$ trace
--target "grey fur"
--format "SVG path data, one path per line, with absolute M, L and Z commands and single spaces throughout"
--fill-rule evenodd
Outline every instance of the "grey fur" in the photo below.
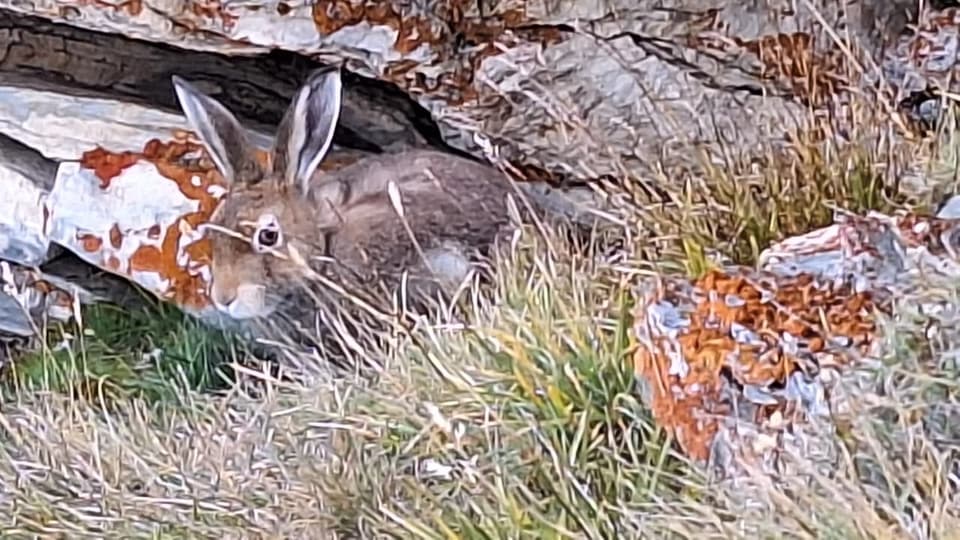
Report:
M 188 121 L 198 133 L 207 151 L 225 178 L 229 182 L 257 182 L 262 176 L 262 171 L 253 154 L 254 147 L 250 142 L 245 131 L 233 115 L 221 104 L 178 76 L 174 75 L 172 81 L 181 107 Z
M 295 95 L 277 130 L 275 146 L 287 150 L 283 152 L 276 152 L 272 171 L 274 175 L 302 190 L 308 190 L 310 182 L 317 168 L 329 149 L 340 113 L 342 86 L 338 70 L 331 68 L 318 69 L 311 74 Z
M 277 133 L 270 171 L 261 170 L 239 123 L 226 108 L 180 79 L 173 79 L 184 111 L 231 187 L 212 222 L 250 236 L 258 232 L 242 226 L 269 214 L 279 221 L 287 246 L 309 258 L 312 268 L 374 295 L 378 281 L 394 289 L 407 274 L 414 299 L 430 296 L 459 284 L 478 257 L 509 231 L 508 195 L 518 199 L 520 194 L 506 176 L 493 167 L 438 151 L 416 150 L 372 156 L 333 172 L 323 172 L 317 168 L 330 144 L 340 105 L 339 70 L 327 68 L 313 73 L 295 95 Z M 305 296 L 296 291 L 302 284 L 302 269 L 289 260 L 253 252 L 249 244 L 223 234 L 213 233 L 213 281 L 223 304 L 236 297 L 244 284 L 263 284 L 270 307 L 307 317 L 309 310 L 291 304 Z M 401 218 L 390 194 L 393 188 L 399 196 Z

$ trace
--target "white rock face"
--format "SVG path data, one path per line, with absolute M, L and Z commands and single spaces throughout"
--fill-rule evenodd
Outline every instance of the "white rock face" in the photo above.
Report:
M 201 2 L 173 0 L 75 2 L 71 0 L 0 0 L 0 7 L 72 25 L 181 47 L 230 55 L 265 54 L 273 49 L 297 52 L 321 61 L 344 63 L 349 70 L 396 84 L 433 114 L 447 143 L 478 156 L 484 154 L 476 134 L 495 142 L 503 159 L 582 178 L 653 169 L 655 160 L 690 164 L 701 146 L 717 152 L 723 144 L 751 150 L 760 145 L 783 144 L 788 132 L 804 122 L 805 108 L 791 99 L 797 85 L 788 77 L 762 79 L 761 72 L 777 71 L 757 56 L 762 37 L 770 59 L 779 35 L 794 40 L 779 57 L 792 66 L 807 52 L 801 39 L 790 35 L 801 31 L 819 45 L 830 44 L 829 34 L 810 25 L 821 17 L 839 28 L 860 28 L 857 4 L 839 11 L 834 1 L 814 0 L 818 14 L 787 0 L 747 4 L 719 0 L 657 1 L 534 0 L 487 3 L 444 0 L 425 2 L 354 0 Z
M 0 196 L 0 225 L 0 255 L 3 259 L 25 265 L 38 265 L 44 261 L 47 253 L 48 243 L 44 230 L 44 201 L 46 193 L 29 178 L 20 172 L 0 163 L 0 186 L 3 186 L 3 196 Z

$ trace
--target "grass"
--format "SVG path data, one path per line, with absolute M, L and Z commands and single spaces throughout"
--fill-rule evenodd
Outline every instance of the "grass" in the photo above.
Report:
M 623 188 L 630 202 L 621 209 L 625 246 L 616 258 L 574 248 L 553 232 L 544 239 L 528 232 L 500 259 L 492 291 L 467 291 L 468 328 L 441 319 L 422 320 L 416 332 L 378 355 L 387 360 L 376 380 L 331 374 L 313 357 L 296 359 L 315 368 L 297 372 L 295 363 L 282 378 L 230 341 L 162 305 L 127 314 L 103 305 L 90 309 L 76 327 L 52 330 L 48 346 L 19 360 L 4 376 L 0 428 L 0 532 L 6 537 L 215 538 L 740 538 L 951 538 L 960 530 L 960 362 L 960 287 L 952 280 L 912 276 L 910 293 L 896 299 L 892 316 L 881 316 L 878 354 L 843 373 L 836 390 L 848 397 L 830 425 L 805 426 L 816 445 L 802 450 L 786 446 L 781 471 L 748 470 L 735 480 L 719 480 L 682 456 L 669 436 L 656 427 L 637 390 L 628 348 L 634 281 L 653 272 L 694 275 L 728 261 L 750 265 L 769 243 L 831 223 L 834 207 L 856 212 L 907 208 L 930 211 L 938 193 L 952 190 L 958 144 L 952 131 L 938 138 L 939 147 L 923 140 L 888 145 L 890 123 L 870 117 L 865 107 L 844 144 L 798 139 L 791 149 L 769 149 L 763 161 L 741 159 L 665 172 L 657 197 Z M 898 179 L 916 168 L 924 181 L 907 185 Z
M 768 147 L 760 161 L 756 157 L 730 158 L 722 167 L 699 160 L 696 166 L 671 171 L 660 178 L 661 185 L 671 186 L 656 197 L 635 193 L 623 219 L 652 234 L 643 258 L 658 262 L 656 269 L 670 273 L 683 268 L 691 275 L 698 275 L 712 264 L 709 259 L 749 265 L 754 263 L 761 252 L 773 242 L 833 224 L 835 209 L 861 214 L 873 210 L 887 213 L 900 209 L 930 213 L 934 198 L 942 194 L 918 189 L 905 189 L 893 179 L 901 175 L 908 163 L 917 161 L 916 152 L 931 152 L 921 144 L 887 147 L 868 142 L 879 139 L 882 134 L 864 129 L 859 141 L 844 144 L 800 140 L 786 150 Z
M 169 394 L 131 393 L 105 407 L 95 396 L 24 390 L 6 402 L 0 421 L 5 433 L 0 453 L 2 529 L 5 537 L 31 534 L 136 538 L 206 537 L 455 538 L 733 537 L 948 538 L 957 525 L 957 409 L 956 312 L 920 316 L 914 302 L 904 300 L 900 320 L 885 320 L 888 345 L 881 361 L 849 376 L 866 399 L 844 427 L 836 461 L 828 470 L 809 470 L 806 455 L 787 456 L 787 462 L 805 472 L 773 482 L 764 475 L 746 476 L 738 486 L 714 482 L 676 453 L 669 440 L 655 428 L 635 392 L 626 349 L 628 295 L 614 269 L 547 250 L 536 238 L 528 238 L 502 269 L 497 289 L 512 299 L 498 306 L 477 301 L 475 331 L 464 333 L 429 326 L 376 382 L 333 378 L 283 381 L 242 369 L 228 393 L 214 394 L 183 386 L 179 377 L 169 376 Z M 181 322 L 152 329 L 176 343 Z M 941 300 L 955 302 L 960 289 L 942 283 Z M 925 331 L 932 319 L 943 333 L 930 340 Z
M 85 312 L 77 325 L 50 329 L 48 342 L 39 350 L 26 354 L 11 365 L 0 389 L 7 398 L 23 393 L 45 390 L 75 394 L 79 391 L 89 397 L 99 396 L 110 400 L 136 398 L 152 402 L 175 400 L 179 392 L 186 388 L 202 391 L 214 391 L 228 387 L 232 379 L 231 375 L 223 370 L 222 359 L 230 353 L 231 343 L 225 335 L 212 332 L 174 307 L 152 302 L 135 311 L 127 311 L 108 304 L 95 305 Z

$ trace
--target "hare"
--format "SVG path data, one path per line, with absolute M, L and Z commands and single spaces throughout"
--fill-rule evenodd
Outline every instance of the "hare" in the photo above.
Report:
M 262 164 L 239 121 L 224 106 L 179 77 L 172 78 L 180 107 L 227 184 L 227 193 L 209 221 L 207 235 L 212 239 L 211 298 L 217 309 L 232 319 L 269 319 L 280 310 L 292 309 L 303 295 L 304 260 L 318 274 L 331 275 L 367 291 L 380 282 L 396 288 L 406 276 L 408 296 L 434 297 L 463 281 L 476 266 L 475 254 L 484 254 L 507 230 L 511 222 L 507 198 L 518 193 L 509 178 L 493 167 L 438 151 L 411 149 L 397 153 L 372 155 L 336 171 L 324 172 L 318 167 L 331 145 L 340 110 L 342 88 L 339 68 L 322 68 L 312 72 L 294 96 L 278 128 L 268 163 Z

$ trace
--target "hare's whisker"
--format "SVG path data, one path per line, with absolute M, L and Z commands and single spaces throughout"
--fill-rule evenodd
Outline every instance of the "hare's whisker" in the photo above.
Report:
M 413 245 L 424 264 L 430 272 L 434 271 L 429 261 L 416 238 L 409 224 L 405 218 L 405 214 L 399 189 L 395 181 L 390 180 L 387 185 L 387 190 L 389 198 L 394 209 L 397 213 L 403 226 Z M 429 176 L 435 178 L 429 169 L 423 171 Z

